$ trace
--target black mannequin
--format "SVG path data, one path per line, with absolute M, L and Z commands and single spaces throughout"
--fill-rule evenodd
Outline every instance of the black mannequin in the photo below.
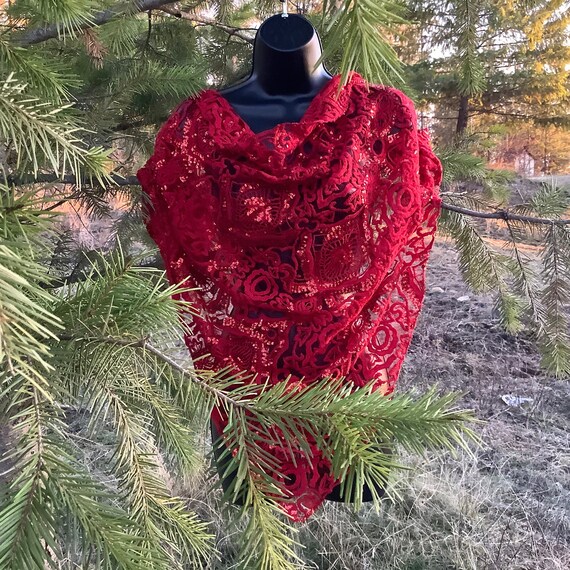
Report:
M 304 17 L 298 14 L 283 15 L 277 14 L 265 20 L 258 29 L 254 43 L 252 72 L 248 78 L 219 92 L 232 106 L 236 112 L 250 127 L 256 133 L 269 129 L 282 122 L 296 122 L 300 120 L 314 97 L 330 80 L 332 76 L 325 69 L 322 63 L 315 69 L 315 64 L 322 54 L 320 39 L 313 25 Z
M 276 124 L 300 121 L 311 101 L 332 77 L 321 64 L 315 68 L 315 64 L 322 54 L 320 38 L 312 24 L 303 16 L 296 14 L 287 15 L 277 14 L 264 21 L 258 29 L 254 44 L 252 72 L 248 78 L 219 92 L 231 104 L 235 111 L 255 133 L 273 128 Z M 219 475 L 222 480 L 223 489 L 227 488 L 235 473 L 231 473 L 225 478 L 221 477 L 227 467 L 227 461 L 220 461 L 221 450 L 214 445 L 214 454 Z M 328 500 L 346 502 L 340 496 L 340 486 L 336 486 L 327 497 Z M 363 499 L 366 503 L 372 500 L 372 493 L 366 485 L 363 489 Z M 212 441 L 218 441 L 219 435 L 211 421 Z M 379 496 L 384 495 L 384 489 L 378 488 Z M 243 504 L 238 498 L 235 504 Z

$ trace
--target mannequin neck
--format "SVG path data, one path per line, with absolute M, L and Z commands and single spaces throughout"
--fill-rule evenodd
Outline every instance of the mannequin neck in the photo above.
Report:
M 293 16 L 289 16 L 285 21 L 280 21 L 270 18 L 273 24 L 265 29 L 265 23 L 260 29 L 255 41 L 253 61 L 252 79 L 256 80 L 265 92 L 269 95 L 281 95 L 307 93 L 314 91 L 317 86 L 322 83 L 323 76 L 329 77 L 322 63 L 315 69 L 315 65 L 322 53 L 319 37 L 313 27 L 304 19 Z M 263 36 L 268 36 L 268 40 Z

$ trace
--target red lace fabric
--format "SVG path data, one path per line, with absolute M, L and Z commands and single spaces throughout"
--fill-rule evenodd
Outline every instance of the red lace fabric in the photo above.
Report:
M 153 155 L 136 174 L 151 201 L 146 224 L 163 257 L 169 281 L 199 288 L 183 295 L 200 313 L 191 322 L 191 333 L 186 336 L 187 347 L 202 369 L 233 368 L 258 374 L 250 382 L 299 382 L 302 387 L 324 376 L 343 377 L 357 387 L 376 379 L 374 387 L 387 395 L 393 391 L 423 301 L 425 265 L 433 242 L 440 205 L 441 164 L 432 151 L 427 131 L 419 130 L 412 100 L 392 87 L 370 84 L 354 70 L 336 97 L 341 75 L 335 75 L 312 101 L 301 121 L 282 123 L 257 135 L 237 114 L 229 102 L 215 90 L 208 89 L 181 102 L 158 132 Z M 338 482 L 330 475 L 330 464 L 315 445 L 312 459 L 308 459 L 292 444 L 294 458 L 286 446 L 272 446 L 292 498 L 279 504 L 292 521 L 302 521 L 311 515 Z M 217 408 L 212 417 L 220 434 L 226 419 Z

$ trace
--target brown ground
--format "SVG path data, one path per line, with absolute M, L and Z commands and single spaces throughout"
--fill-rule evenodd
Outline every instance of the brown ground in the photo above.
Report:
M 562 570 L 570 567 L 570 381 L 555 380 L 541 372 L 540 359 L 531 340 L 523 335 L 515 337 L 503 332 L 492 313 L 493 297 L 472 295 L 462 280 L 457 268 L 456 254 L 451 246 L 440 239 L 435 247 L 429 264 L 427 293 L 423 310 L 399 384 L 401 390 L 417 389 L 421 392 L 437 382 L 443 392 L 463 391 L 462 405 L 473 409 L 484 423 L 477 428 L 484 440 L 484 446 L 471 457 L 461 453 L 454 458 L 447 453 L 402 458 L 413 469 L 400 475 L 394 484 L 403 499 L 395 503 L 386 502 L 379 514 L 366 504 L 357 514 L 343 505 L 328 502 L 300 530 L 299 541 L 304 545 L 303 554 L 309 568 L 344 570 Z M 219 524 L 218 531 L 224 559 L 216 568 L 231 568 L 235 536 L 228 537 L 226 526 Z M 500 397 L 508 394 L 532 398 L 533 402 L 522 407 L 508 407 Z M 202 514 L 216 518 L 214 497 L 199 497 Z M 190 496 L 200 495 L 199 485 L 191 485 Z M 469 301 L 457 301 L 464 296 L 469 296 Z
M 399 570 L 453 570 L 458 569 L 547 570 L 570 569 L 570 381 L 555 380 L 541 372 L 539 358 L 531 340 L 522 336 L 514 337 L 503 332 L 492 314 L 493 298 L 471 294 L 457 270 L 456 254 L 450 245 L 439 239 L 429 262 L 427 293 L 423 309 L 399 384 L 401 390 L 418 389 L 422 391 L 437 382 L 444 392 L 463 391 L 462 405 L 473 409 L 485 423 L 478 429 L 484 440 L 484 447 L 477 451 L 474 459 L 462 453 L 455 459 L 445 455 L 406 459 L 415 469 L 401 477 L 397 485 L 404 501 L 387 507 L 378 515 L 367 506 L 357 514 L 348 514 L 340 507 L 328 504 L 303 533 L 310 541 L 307 554 L 315 568 Z M 521 408 L 507 406 L 500 397 L 509 394 L 532 398 L 533 402 Z M 457 301 L 464 296 L 469 296 L 469 301 Z
M 395 503 L 386 502 L 379 514 L 366 504 L 357 514 L 337 503 L 327 503 L 300 530 L 298 537 L 308 568 L 340 570 L 566 570 L 570 569 L 570 381 L 555 380 L 541 371 L 539 357 L 531 340 L 525 334 L 514 337 L 503 332 L 492 313 L 493 297 L 471 294 L 457 270 L 457 257 L 451 245 L 439 238 L 430 259 L 425 303 L 399 383 L 399 390 L 425 390 L 437 382 L 444 393 L 456 389 L 464 393 L 460 404 L 473 409 L 485 423 L 478 427 L 485 445 L 471 457 L 463 453 L 454 458 L 447 453 L 402 458 L 413 469 L 400 475 L 395 484 L 402 499 Z M 238 536 L 221 520 L 216 494 L 207 494 L 203 475 L 176 489 L 187 494 L 194 509 L 214 524 L 223 558 L 212 569 L 235 568 L 233 557 Z M 533 402 L 522 407 L 508 407 L 501 398 L 504 394 L 533 398 Z M 99 452 L 86 449 L 86 459 L 96 462 Z M 469 300 L 457 300 L 468 295 Z

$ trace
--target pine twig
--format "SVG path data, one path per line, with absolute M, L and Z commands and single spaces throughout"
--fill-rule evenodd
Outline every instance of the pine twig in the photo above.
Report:
M 451 211 L 473 217 L 488 219 L 500 219 L 506 221 L 517 221 L 531 223 L 551 225 L 565 225 L 570 224 L 570 219 L 553 219 L 530 216 L 526 216 L 512 213 L 504 209 L 500 209 L 493 212 L 485 212 L 473 210 L 443 202 L 441 208 Z
M 162 7 L 161 11 L 180 19 L 188 20 L 197 24 L 215 27 L 229 34 L 229 36 L 236 36 L 248 43 L 253 44 L 255 40 L 242 32 L 244 29 L 220 23 L 213 19 L 186 13 L 179 10 L 168 7 Z
M 479 211 L 465 208 L 444 202 L 440 206 L 445 210 L 452 211 L 458 213 L 477 218 L 490 219 L 497 219 L 507 221 L 516 221 L 539 224 L 552 225 L 566 225 L 570 224 L 570 219 L 558 219 L 544 218 L 533 216 L 529 216 L 512 213 L 505 209 L 501 209 L 490 212 Z M 20 185 L 38 183 L 54 183 L 75 184 L 78 178 L 70 174 L 60 178 L 54 174 L 41 174 L 32 178 L 7 177 L 7 184 Z M 113 173 L 110 177 L 115 185 L 122 186 L 140 186 L 140 182 L 136 176 L 123 176 Z M 91 183 L 87 177 L 80 180 L 82 184 Z
M 15 176 L 9 175 L 5 177 L 5 185 L 21 186 L 42 183 L 64 184 L 75 185 L 79 182 L 83 185 L 87 185 L 100 186 L 97 181 L 86 176 L 80 177 L 73 175 L 57 176 L 59 175 L 51 173 L 49 174 L 38 173 L 37 175 L 23 176 Z M 137 176 L 132 176 L 124 177 L 118 174 L 110 174 L 109 177 L 112 182 L 119 186 L 140 186 Z
M 470 209 L 445 202 L 441 202 L 442 209 L 477 218 L 486 219 L 496 219 L 506 221 L 513 221 L 524 222 L 533 224 L 554 225 L 566 225 L 570 224 L 570 219 L 556 219 L 525 215 L 513 213 L 505 209 L 500 209 L 490 212 Z M 62 177 L 55 174 L 39 174 L 33 177 L 22 177 L 6 176 L 6 184 L 18 186 L 38 183 L 57 183 L 75 185 L 78 181 L 78 177 L 71 175 L 66 175 Z M 110 174 L 109 177 L 116 186 L 140 186 L 140 182 L 136 176 L 122 176 L 118 174 Z M 79 180 L 82 185 L 91 184 L 94 186 L 102 186 L 88 177 L 83 177 Z
M 150 10 L 156 9 L 168 4 L 174 4 L 173 0 L 136 0 L 128 7 L 124 3 L 120 2 L 113 6 L 94 15 L 90 21 L 80 26 L 81 29 L 88 29 L 94 27 L 100 26 L 126 13 L 146 12 Z M 24 47 L 44 42 L 50 39 L 57 38 L 63 30 L 59 25 L 49 25 L 41 28 L 33 28 L 26 30 L 22 36 L 14 42 L 19 46 Z
M 157 358 L 179 373 L 189 378 L 192 382 L 197 384 L 206 391 L 218 399 L 224 401 L 234 407 L 248 409 L 252 408 L 245 402 L 235 400 L 225 392 L 221 390 L 201 379 L 196 374 L 192 374 L 189 370 L 179 364 L 173 359 L 148 342 L 148 338 L 136 338 L 130 339 L 100 336 L 94 337 L 77 337 L 70 335 L 60 335 L 59 339 L 63 341 L 71 341 L 94 342 L 105 343 L 120 346 L 126 346 L 140 348 L 152 354 Z

